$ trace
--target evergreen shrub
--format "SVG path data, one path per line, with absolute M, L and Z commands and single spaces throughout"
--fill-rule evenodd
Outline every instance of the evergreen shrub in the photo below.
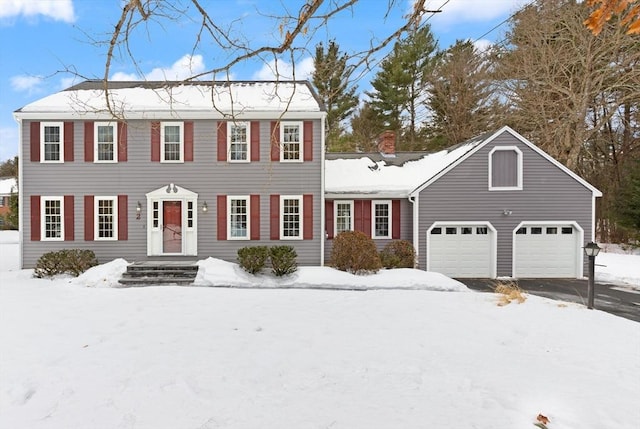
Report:
M 411 242 L 404 240 L 395 240 L 388 243 L 380 253 L 381 262 L 384 267 L 389 268 L 415 268 L 416 258 L 415 250 Z
M 70 274 L 76 277 L 91 267 L 98 265 L 98 262 L 94 252 L 90 250 L 72 249 L 63 250 L 45 253 L 37 261 L 34 271 L 34 276 L 39 278 L 50 277 L 60 274 Z
M 265 267 L 267 259 L 269 256 L 269 250 L 267 246 L 251 246 L 242 248 L 237 251 L 239 265 L 242 269 L 251 274 L 255 274 L 261 271 Z
M 271 262 L 273 274 L 279 277 L 293 273 L 297 270 L 297 261 L 296 263 L 297 254 L 293 246 L 283 245 L 281 246 L 274 246 L 269 249 L 269 254 Z

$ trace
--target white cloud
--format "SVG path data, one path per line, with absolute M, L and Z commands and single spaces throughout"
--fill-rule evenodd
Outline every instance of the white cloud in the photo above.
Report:
M 442 12 L 436 14 L 429 22 L 435 26 L 440 23 L 445 24 L 477 22 L 481 22 L 488 21 L 503 16 L 512 14 L 531 0 L 483 0 L 480 2 L 477 0 L 451 0 L 443 6 L 444 0 L 427 0 L 425 5 L 427 10 L 435 10 L 441 8 Z M 412 6 L 416 0 L 409 0 Z
M 293 79 L 300 80 L 310 79 L 314 71 L 314 62 L 312 57 L 306 57 L 295 65 L 295 70 L 292 64 L 282 60 L 272 60 L 262 66 L 262 68 L 253 75 L 253 79 L 258 80 L 269 80 L 284 79 L 289 80 Z
M 43 82 L 43 78 L 40 76 L 18 75 L 10 78 L 10 81 L 12 89 L 19 92 L 26 92 L 30 94 L 35 92 L 39 90 Z
M 30 17 L 34 17 L 40 15 L 51 18 L 58 21 L 72 23 L 76 20 L 72 0 L 0 0 L 0 18 L 9 18 L 21 16 Z
M 472 43 L 479 52 L 484 52 L 488 50 L 493 46 L 493 42 L 489 40 L 485 39 L 480 39 Z
M 159 81 L 168 80 L 182 80 L 201 73 L 205 71 L 206 69 L 202 55 L 194 55 L 186 54 L 167 68 L 157 67 L 142 76 L 134 73 L 116 72 L 111 76 L 111 80 L 123 81 L 124 80 L 155 80 Z

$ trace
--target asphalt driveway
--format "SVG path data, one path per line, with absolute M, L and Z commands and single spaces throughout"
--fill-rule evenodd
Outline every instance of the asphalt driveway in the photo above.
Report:
M 640 291 L 628 288 L 606 284 L 595 284 L 595 297 L 594 308 L 635 321 L 640 323 Z M 556 300 L 572 302 L 587 305 L 587 280 L 571 279 L 519 279 L 517 282 L 520 288 L 531 294 Z M 456 279 L 474 290 L 488 292 L 492 291 L 496 280 L 488 279 Z

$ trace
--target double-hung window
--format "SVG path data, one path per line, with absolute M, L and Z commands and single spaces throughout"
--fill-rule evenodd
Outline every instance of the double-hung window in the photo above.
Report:
M 117 224 L 118 220 L 117 213 L 117 197 L 95 197 L 94 201 L 95 207 L 94 211 L 95 215 L 95 240 L 116 240 L 118 227 Z
M 372 234 L 373 238 L 391 238 L 391 212 L 392 206 L 391 201 L 372 201 L 372 218 L 373 222 Z
M 42 216 L 41 223 L 41 236 L 43 241 L 48 240 L 54 241 L 63 240 L 64 236 L 64 216 L 63 197 L 41 197 L 41 203 L 42 207 L 41 216 Z
M 248 162 L 250 149 L 249 145 L 250 139 L 250 127 L 248 122 L 233 122 L 229 121 L 227 134 L 228 138 L 228 160 L 231 162 Z
M 161 162 L 184 162 L 184 155 L 183 122 L 161 122 Z
M 289 162 L 302 162 L 303 158 L 303 122 L 281 122 L 280 127 L 280 136 L 281 146 L 280 161 Z
M 353 229 L 354 216 L 353 201 L 335 201 L 334 207 L 335 213 L 335 231 L 336 235 L 342 232 L 347 231 L 352 231 Z
M 98 162 L 117 162 L 116 153 L 117 131 L 116 124 L 107 122 L 95 122 L 94 127 L 95 144 L 94 146 L 95 150 L 94 159 Z
M 40 151 L 41 149 L 40 159 L 44 162 L 64 162 L 64 127 L 62 122 L 42 122 L 40 125 L 41 146 Z
M 227 230 L 228 232 L 228 240 L 241 239 L 249 239 L 249 201 L 250 201 L 249 197 L 241 197 L 229 196 L 227 200 L 228 226 Z
M 523 163 L 521 150 L 515 146 L 495 146 L 489 154 L 489 190 L 523 190 Z
M 302 239 L 303 200 L 302 196 L 281 196 L 280 203 L 280 239 Z

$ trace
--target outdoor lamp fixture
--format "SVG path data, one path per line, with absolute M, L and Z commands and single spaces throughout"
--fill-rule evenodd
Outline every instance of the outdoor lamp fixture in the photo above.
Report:
M 594 309 L 594 293 L 595 283 L 594 279 L 595 275 L 595 259 L 601 249 L 595 242 L 588 242 L 584 248 L 585 255 L 589 258 L 588 288 L 588 309 Z
M 141 217 L 141 211 L 142 209 L 141 204 L 138 200 L 136 207 L 136 219 L 138 219 L 138 221 Z
M 202 207 L 202 211 L 203 213 L 207 213 L 208 211 L 208 206 L 206 201 L 204 201 Z

